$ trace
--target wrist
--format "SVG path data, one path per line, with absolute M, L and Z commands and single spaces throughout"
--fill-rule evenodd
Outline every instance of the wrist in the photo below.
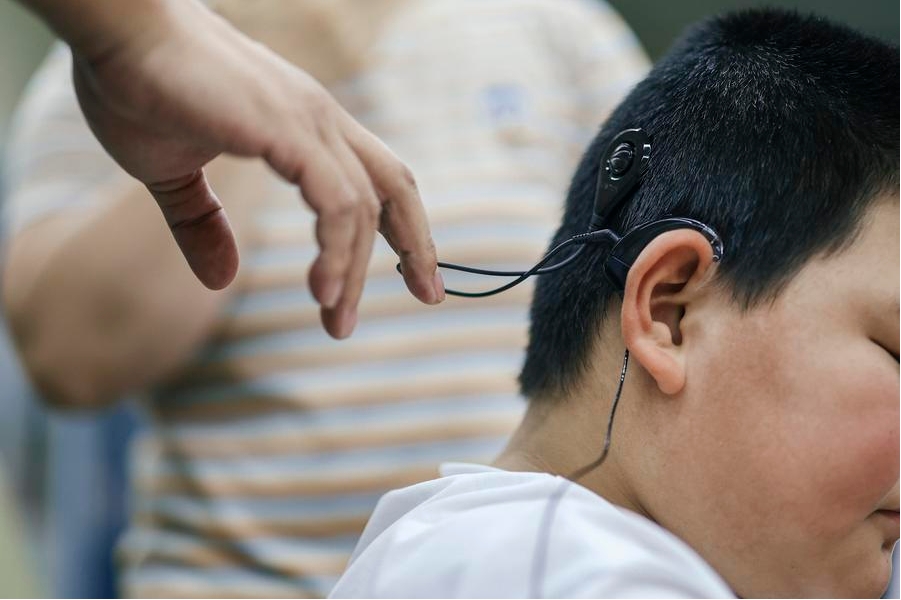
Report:
M 69 0 L 24 0 L 25 4 L 42 16 L 60 38 L 67 43 L 76 56 L 89 63 L 96 63 L 124 48 L 147 44 L 149 40 L 159 39 L 166 30 L 170 28 L 175 13 L 186 7 L 178 5 L 193 4 L 186 0 L 130 0 L 126 2 L 119 0 L 80 0 L 76 3 Z

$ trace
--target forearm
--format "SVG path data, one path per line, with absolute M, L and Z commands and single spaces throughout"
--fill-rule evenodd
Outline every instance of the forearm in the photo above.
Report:
M 51 218 L 19 234 L 10 246 L 4 289 L 7 314 L 23 363 L 41 392 L 51 404 L 93 406 L 116 399 L 121 393 L 140 387 L 178 363 L 181 348 L 190 347 L 208 326 L 220 300 L 194 280 L 156 213 L 158 209 L 146 199 L 146 191 L 136 188 L 74 232 L 66 231 L 66 214 Z M 178 328 L 165 328 L 172 339 L 160 340 L 159 329 L 176 305 L 187 313 Z
M 154 203 L 148 201 L 146 190 L 136 182 L 131 190 L 124 193 L 99 213 L 73 227 L 71 215 L 63 214 L 32 226 L 16 236 L 10 247 L 4 285 L 4 301 L 14 339 L 32 379 L 49 402 L 69 406 L 98 406 L 158 380 L 177 367 L 208 334 L 229 292 L 213 292 L 202 286 L 188 269 Z

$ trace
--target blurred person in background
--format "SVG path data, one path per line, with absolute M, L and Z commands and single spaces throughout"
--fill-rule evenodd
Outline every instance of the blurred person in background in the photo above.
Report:
M 342 569 L 378 497 L 389 489 L 432 478 L 444 460 L 485 462 L 501 448 L 524 410 L 514 382 L 525 342 L 530 285 L 479 302 L 452 298 L 439 308 L 425 308 L 409 296 L 394 269 L 396 257 L 387 244 L 376 245 L 355 336 L 337 344 L 318 327 L 319 312 L 303 273 L 315 254 L 314 215 L 297 212 L 294 189 L 257 164 L 235 159 L 216 159 L 207 173 L 231 219 L 244 260 L 235 285 L 214 293 L 196 282 L 140 185 L 123 174 L 89 133 L 70 85 L 68 53 L 56 51 L 37 74 L 19 110 L 8 163 L 12 239 L 4 281 L 4 304 L 26 368 L 51 405 L 84 408 L 106 405 L 134 390 L 144 390 L 153 427 L 134 447 L 132 524 L 120 545 L 123 594 L 142 596 L 318 596 L 327 594 Z M 559 215 L 569 174 L 597 127 L 648 66 L 634 35 L 611 9 L 593 0 L 404 1 L 365 2 L 265 0 L 251 4 L 236 1 L 213 4 L 228 20 L 321 80 L 349 112 L 407 162 L 415 174 L 443 260 L 503 268 L 527 267 L 540 255 Z
M 317 223 L 321 252 L 310 271 L 310 291 L 323 303 L 322 322 L 333 336 L 349 335 L 376 227 L 391 236 L 395 250 L 402 251 L 405 278 L 416 296 L 429 303 L 444 296 L 435 268 L 434 249 L 412 176 L 387 148 L 355 122 L 311 76 L 243 35 L 196 0 L 85 0 L 75 4 L 62 0 L 20 0 L 68 43 L 74 59 L 72 72 L 79 103 L 97 138 L 120 166 L 143 183 L 158 202 L 181 250 L 200 280 L 212 288 L 222 287 L 234 276 L 238 257 L 227 219 L 200 168 L 221 152 L 265 159 L 281 176 L 301 187 L 320 217 Z M 2 429 L 0 451 L 25 509 L 20 514 L 0 496 L 0 525 L 28 520 L 39 532 L 42 559 L 56 594 L 78 597 L 108 597 L 111 593 L 110 540 L 117 538 L 124 519 L 124 445 L 136 421 L 132 403 L 124 402 L 98 415 L 52 415 L 40 410 L 21 378 L 18 363 L 10 354 L 4 319 L 0 317 L 0 405 Z M 28 36 L 32 48 L 40 47 L 42 35 L 30 36 L 11 4 L 0 4 L 0 39 L 7 45 Z M 9 527 L 2 527 L 4 543 L 22 559 L 3 563 L 20 576 L 31 551 Z M 15 71 L 27 62 L 28 51 L 12 47 L 2 58 L 3 83 L 17 88 Z M 23 577 L 4 573 L 0 593 L 21 595 Z M 8 94 L 6 87 L 0 88 L 0 141 L 2 145 Z M 391 204 L 391 215 L 378 223 L 378 202 Z M 5 238 L 0 230 L 0 263 Z
M 69 46 L 72 53 L 72 78 L 78 102 L 96 138 L 123 169 L 143 183 L 159 205 L 174 238 L 196 276 L 210 289 L 220 289 L 230 284 L 238 268 L 238 253 L 227 215 L 207 181 L 203 168 L 220 154 L 263 159 L 283 179 L 300 187 L 307 205 L 317 213 L 316 235 L 321 251 L 310 266 L 309 289 L 322 307 L 322 323 L 333 337 L 347 337 L 355 326 L 356 312 L 376 229 L 388 238 L 403 263 L 403 275 L 412 294 L 431 305 L 443 300 L 443 288 L 436 264 L 435 250 L 412 174 L 383 143 L 359 125 L 312 76 L 242 34 L 197 0 L 136 0 L 127 4 L 111 0 L 85 0 L 76 4 L 62 0 L 28 0 L 24 3 L 41 16 Z
M 25 529 L 20 518 L 21 514 L 19 507 L 15 506 L 13 500 L 14 496 L 9 487 L 5 469 L 0 467 L 0 583 L 0 594 L 4 597 L 33 597 L 43 591 L 38 586 L 29 544 L 26 540 Z

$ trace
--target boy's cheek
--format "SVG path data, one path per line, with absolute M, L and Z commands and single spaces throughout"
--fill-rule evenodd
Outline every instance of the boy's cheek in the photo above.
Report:
M 849 507 L 854 506 L 865 518 L 873 510 L 877 509 L 898 482 L 899 474 L 899 445 L 898 412 L 894 410 L 894 414 L 883 419 L 863 419 L 857 424 L 856 439 L 848 443 L 843 449 L 847 454 L 847 458 L 836 467 L 835 488 L 827 491 L 839 503 L 844 501 Z
M 697 459 L 710 461 L 705 476 L 710 492 L 719 496 L 724 528 L 737 537 L 755 540 L 758 545 L 772 544 L 772 550 L 794 548 L 806 556 L 830 554 L 823 546 L 844 544 L 854 530 L 869 527 L 865 522 L 897 483 L 899 466 L 899 431 L 898 386 L 896 374 L 861 364 L 850 370 L 845 356 L 818 357 L 824 361 L 812 368 L 809 361 L 745 355 L 744 374 L 759 377 L 757 388 L 734 387 L 734 380 L 731 390 L 754 389 L 753 397 L 737 399 L 722 385 L 715 397 L 733 399 L 731 419 L 725 410 L 710 427 L 722 453 L 712 453 L 710 447 L 697 449 Z M 804 561 L 804 556 L 783 556 L 788 562 Z M 742 499 L 737 502 L 729 502 L 731 495 Z M 866 551 L 869 560 L 874 554 Z
M 794 450 L 806 458 L 806 473 L 798 474 L 805 476 L 808 482 L 803 499 L 808 508 L 799 512 L 800 518 L 808 517 L 809 530 L 826 536 L 835 535 L 840 539 L 849 529 L 859 526 L 876 510 L 897 483 L 899 474 L 899 431 L 898 388 L 896 379 L 879 372 L 860 370 L 853 376 L 846 378 L 842 384 L 822 389 L 823 407 L 818 411 L 809 410 L 808 427 L 798 432 L 799 446 Z

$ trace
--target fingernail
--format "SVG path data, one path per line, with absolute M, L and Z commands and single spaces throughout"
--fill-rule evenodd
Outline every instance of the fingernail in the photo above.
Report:
M 343 291 L 343 282 L 339 281 L 331 281 L 325 285 L 325 288 L 322 295 L 322 305 L 326 308 L 334 308 L 337 304 Z
M 439 303 L 445 300 L 446 296 L 444 282 L 440 272 L 436 270 L 433 280 L 433 286 L 435 294 L 435 302 Z

